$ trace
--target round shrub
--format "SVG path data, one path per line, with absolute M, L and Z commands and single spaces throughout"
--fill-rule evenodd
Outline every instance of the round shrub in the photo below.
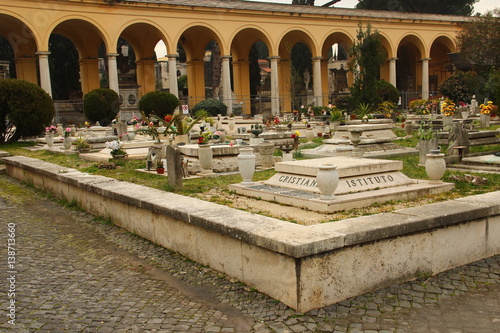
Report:
M 169 92 L 159 91 L 153 91 L 145 94 L 139 101 L 139 109 L 144 112 L 148 116 L 153 114 L 163 119 L 167 115 L 172 115 L 175 110 L 179 105 L 179 101 L 177 97 Z
M 439 92 L 456 103 L 461 101 L 466 102 L 470 101 L 475 92 L 478 82 L 477 78 L 473 73 L 467 72 L 458 71 L 443 82 L 439 88 Z
M 91 121 L 99 121 L 101 125 L 106 126 L 114 119 L 120 110 L 120 103 L 118 94 L 114 90 L 103 88 L 99 88 L 91 91 L 84 96 L 83 105 L 85 116 Z
M 219 115 L 217 114 L 225 115 L 227 111 L 227 107 L 224 103 L 217 99 L 213 98 L 208 98 L 210 99 L 206 99 L 195 105 L 192 109 L 193 114 L 200 110 L 204 110 L 208 112 L 213 117 Z
M 35 84 L 26 81 L 15 79 L 7 79 L 5 80 L 0 80 L 0 143 L 5 142 L 14 142 L 23 137 L 35 136 L 44 133 L 46 127 L 51 123 L 55 113 L 54 106 L 52 99 L 42 88 Z
M 392 84 L 388 82 L 383 80 L 379 80 L 378 85 L 378 89 L 379 95 L 382 99 L 382 102 L 387 101 L 394 103 L 392 104 L 397 104 L 399 100 L 399 93 L 397 89 Z

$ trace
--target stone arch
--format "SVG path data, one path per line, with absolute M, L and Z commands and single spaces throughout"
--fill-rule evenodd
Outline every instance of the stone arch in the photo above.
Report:
M 452 38 L 448 36 L 442 35 L 435 38 L 432 42 L 430 47 L 429 74 L 429 83 L 430 91 L 437 91 L 440 84 L 453 73 L 453 65 L 448 55 L 450 53 L 456 52 L 456 45 Z
M 422 67 L 421 60 L 426 53 L 423 41 L 419 36 L 412 34 L 408 34 L 400 39 L 397 49 L 397 57 L 398 59 L 396 68 L 397 76 L 396 81 L 398 90 L 405 91 L 412 95 L 408 98 L 420 98 L 421 85 L 422 79 Z
M 75 46 L 79 54 L 80 78 L 82 94 L 84 95 L 92 90 L 100 87 L 99 62 L 99 49 L 102 44 L 106 45 L 107 50 L 109 50 L 109 40 L 106 36 L 104 30 L 100 27 L 98 23 L 86 17 L 73 15 L 60 18 L 55 22 L 49 31 L 50 32 L 45 43 L 49 43 L 50 34 L 59 34 L 69 39 Z
M 247 114 L 251 114 L 252 107 L 252 103 L 261 105 L 263 96 L 259 96 L 259 99 L 251 95 L 251 77 L 250 73 L 251 69 L 250 58 L 249 58 L 252 47 L 259 41 L 263 42 L 267 48 L 270 55 L 272 52 L 270 38 L 267 34 L 258 27 L 254 26 L 245 26 L 238 30 L 231 39 L 231 49 L 233 72 L 234 91 L 236 102 L 242 104 L 243 113 Z
M 291 92 L 292 88 L 291 63 L 291 57 L 292 49 L 299 43 L 304 44 L 310 50 L 312 60 L 320 56 L 318 53 L 318 48 L 312 36 L 309 32 L 305 31 L 299 27 L 292 27 L 285 32 L 280 39 L 278 50 L 279 50 L 279 60 L 278 73 L 280 85 L 279 86 L 279 93 L 280 109 L 286 112 L 291 112 L 295 98 Z M 313 73 L 310 73 L 310 82 L 313 83 L 314 81 Z M 322 100 L 314 102 L 316 104 L 323 104 Z M 308 99 L 302 102 L 308 104 Z M 320 95 L 317 99 L 321 99 Z
M 322 45 L 321 55 L 323 59 L 322 64 L 322 82 L 323 92 L 328 92 L 327 101 L 322 102 L 325 106 L 327 102 L 333 102 L 336 97 L 346 91 L 349 85 L 353 81 L 352 76 L 348 69 L 348 59 L 331 59 L 330 56 L 332 53 L 332 46 L 337 43 L 346 53 L 348 58 L 348 50 L 353 44 L 353 37 L 347 31 L 341 30 L 337 30 L 327 35 Z
M 132 69 L 135 71 L 135 79 L 138 86 L 137 99 L 149 92 L 156 90 L 156 78 L 155 65 L 156 57 L 154 48 L 161 39 L 171 54 L 175 54 L 176 50 L 161 29 L 152 22 L 137 20 L 128 23 L 121 31 L 120 37 L 127 41 L 132 48 L 135 54 L 135 62 L 136 68 Z M 127 96 L 134 95 L 136 89 L 132 87 L 126 87 L 123 89 L 132 89 L 134 91 L 121 93 L 123 98 L 128 100 Z M 124 56 L 119 53 L 117 60 Z
M 206 47 L 211 41 L 215 41 L 220 49 L 220 54 L 223 56 L 228 54 L 220 34 L 216 30 L 216 29 L 204 23 L 195 22 L 183 29 L 179 39 L 180 46 L 184 49 L 186 56 L 188 83 L 188 88 L 189 98 L 188 102 L 190 106 L 193 106 L 206 98 L 205 89 L 205 64 L 204 60 Z
M 15 67 L 16 77 L 19 79 L 25 80 L 32 83 L 38 84 L 38 80 L 36 60 L 36 52 L 40 49 L 41 39 L 37 31 L 24 20 L 14 13 L 0 13 L 0 33 L 9 43 L 13 51 L 14 57 L 13 59 L 9 59 L 11 62 L 11 67 Z

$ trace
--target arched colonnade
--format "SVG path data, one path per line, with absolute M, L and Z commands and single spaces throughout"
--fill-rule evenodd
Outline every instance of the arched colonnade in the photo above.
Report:
M 98 49 L 103 44 L 106 50 L 110 89 L 119 90 L 116 46 L 119 38 L 124 38 L 133 48 L 136 54 L 137 76 L 140 96 L 155 89 L 154 48 L 161 39 L 166 45 L 170 73 L 176 73 L 177 45 L 181 44 L 186 54 L 190 102 L 205 99 L 204 58 L 206 45 L 213 40 L 219 45 L 222 59 L 222 93 L 224 102 L 231 108 L 234 96 L 250 96 L 249 61 L 250 49 L 255 42 L 261 41 L 268 47 L 271 72 L 271 97 L 273 114 L 289 110 L 291 97 L 287 89 L 290 72 L 290 52 L 295 43 L 304 43 L 312 54 L 312 84 L 314 97 L 318 105 L 325 105 L 329 102 L 328 87 L 328 61 L 331 55 L 331 46 L 336 43 L 347 49 L 353 44 L 360 24 L 364 26 L 368 23 L 381 34 L 384 47 L 387 52 L 387 61 L 381 70 L 381 78 L 400 88 L 418 90 L 423 98 L 429 98 L 430 84 L 439 84 L 449 75 L 444 69 L 448 53 L 456 51 L 455 35 L 466 18 L 452 16 L 426 15 L 303 6 L 284 5 L 237 1 L 210 7 L 210 0 L 205 7 L 198 1 L 176 1 L 176 4 L 135 1 L 120 2 L 87 0 L 71 1 L 0 0 L 0 32 L 9 42 L 14 50 L 17 78 L 36 83 L 51 94 L 51 86 L 48 60 L 50 34 L 64 35 L 74 43 L 79 55 L 81 85 L 83 93 L 99 87 Z M 170 75 L 170 91 L 178 96 L 177 76 Z M 240 98 L 245 101 L 244 110 L 248 113 L 248 99 Z

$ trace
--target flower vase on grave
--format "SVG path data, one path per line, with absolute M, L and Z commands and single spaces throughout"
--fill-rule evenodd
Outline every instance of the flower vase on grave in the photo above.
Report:
M 490 114 L 485 114 L 481 113 L 480 116 L 481 127 L 489 127 L 490 125 Z
M 176 135 L 174 139 L 174 143 L 177 144 L 188 144 L 189 142 L 189 135 L 187 134 L 183 134 L 181 135 Z
M 69 150 L 71 148 L 72 144 L 72 138 L 70 137 L 65 137 L 63 140 L 63 146 L 65 150 Z
M 314 138 L 314 130 L 311 128 L 307 128 L 306 133 L 307 142 L 310 143 L 312 143 Z
M 235 123 L 235 119 L 234 117 L 230 117 L 228 120 L 228 126 L 230 131 L 233 132 L 235 127 L 236 121 Z
M 70 132 L 72 137 L 75 137 L 76 135 L 76 126 L 74 125 L 70 125 L 71 132 Z
M 469 115 L 469 111 L 467 110 L 468 111 L 463 111 L 461 112 L 462 118 L 463 119 L 465 120 L 468 119 Z
M 64 130 L 62 124 L 57 124 L 57 132 L 58 136 L 61 136 Z
M 338 185 L 339 181 L 339 177 L 336 166 L 332 164 L 323 164 L 325 165 L 320 165 L 316 176 L 317 186 L 319 189 L 321 194 L 320 197 L 321 200 L 331 200 L 335 198 L 334 193 Z
M 256 157 L 254 153 L 253 148 L 239 148 L 238 162 L 239 170 L 243 180 L 241 184 L 246 185 L 253 184 L 252 178 L 255 172 L 256 161 Z
M 427 158 L 425 164 L 425 169 L 427 174 L 430 179 L 429 184 L 438 184 L 443 183 L 441 179 L 445 172 L 446 168 L 446 163 L 444 159 L 445 154 L 441 153 L 440 154 L 440 150 L 431 150 L 429 154 L 426 155 Z
M 453 116 L 451 115 L 444 115 L 443 118 L 443 128 L 451 126 L 453 121 Z
M 404 128 L 405 130 L 406 136 L 412 136 L 413 130 L 413 123 L 410 121 L 406 121 L 405 124 Z
M 208 174 L 212 173 L 213 153 L 211 146 L 208 144 L 200 144 L 198 147 L 198 158 L 202 169 L 201 174 Z
M 54 135 L 52 134 L 46 134 L 45 136 L 45 140 L 47 145 L 49 148 L 53 146 L 54 140 Z

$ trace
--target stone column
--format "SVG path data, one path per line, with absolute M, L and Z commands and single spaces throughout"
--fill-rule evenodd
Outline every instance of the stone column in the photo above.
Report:
M 174 95 L 178 98 L 179 96 L 178 84 L 177 79 L 177 66 L 176 59 L 178 55 L 176 54 L 169 54 L 168 56 L 167 54 L 168 60 L 169 79 L 170 93 Z
M 322 96 L 322 89 L 321 68 L 321 63 L 322 57 L 315 57 L 311 60 L 313 60 L 313 89 L 315 104 L 317 106 L 321 106 L 323 101 Z
M 396 60 L 397 62 L 398 58 L 390 58 L 389 61 L 389 81 L 395 88 L 397 83 L 396 76 Z
M 109 88 L 113 90 L 118 94 L 119 94 L 119 90 L 118 75 L 116 57 L 119 55 L 116 53 L 109 53 L 107 54 L 108 60 L 108 72 Z
M 430 58 L 423 58 L 422 61 L 422 99 L 426 100 L 429 99 L 429 62 Z
M 222 80 L 223 96 L 223 100 L 224 104 L 228 107 L 227 112 L 228 114 L 232 113 L 233 108 L 232 105 L 232 92 L 231 87 L 230 64 L 230 60 L 231 56 L 229 55 L 223 55 L 222 58 Z
M 52 98 L 52 93 L 50 77 L 50 73 L 48 56 L 50 55 L 50 52 L 46 51 L 41 51 L 36 53 L 36 55 L 38 55 L 39 66 L 40 76 L 40 85 Z
M 271 67 L 271 111 L 272 115 L 279 115 L 280 111 L 279 102 L 279 94 L 278 71 L 278 61 L 280 57 L 278 56 L 272 56 L 274 57 L 270 57 Z

